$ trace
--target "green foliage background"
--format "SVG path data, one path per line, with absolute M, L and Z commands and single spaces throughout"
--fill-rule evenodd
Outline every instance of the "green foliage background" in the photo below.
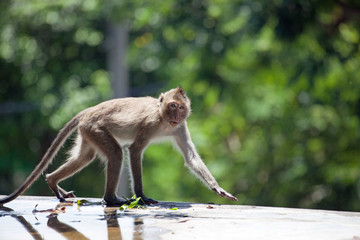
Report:
M 116 1 L 88 0 L 84 1 L 2 0 L 0 7 L 0 194 L 8 194 L 20 185 L 39 160 L 60 128 L 77 112 L 112 97 L 112 89 L 106 65 L 107 33 L 109 24 L 125 24 L 129 25 L 130 43 L 127 60 L 130 71 L 132 95 L 155 95 L 181 84 L 191 98 L 193 111 L 189 124 L 193 139 L 202 157 L 221 185 L 239 198 L 239 204 L 316 208 L 360 211 L 360 130 L 359 126 L 360 106 L 360 5 L 358 1 L 346 0 L 325 1 L 315 0 L 302 1 L 290 0 L 244 0 Z M 144 185 L 146 194 L 158 200 L 232 203 L 217 196 L 206 188 L 184 168 L 182 158 L 169 143 L 149 147 L 144 156 Z M 63 183 L 64 189 L 74 189 L 79 196 L 102 197 L 105 177 L 98 171 L 104 167 L 97 161 L 78 174 Z M 43 178 L 28 190 L 26 194 L 51 195 Z M 64 157 L 64 150 L 54 162 L 49 171 L 59 165 Z

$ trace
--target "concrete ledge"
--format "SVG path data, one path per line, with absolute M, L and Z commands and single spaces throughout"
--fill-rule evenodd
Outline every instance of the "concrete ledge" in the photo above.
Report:
M 230 205 L 201 204 L 189 203 L 164 202 L 142 209 L 132 209 L 121 212 L 118 207 L 105 207 L 100 204 L 85 206 L 78 206 L 76 200 L 83 198 L 78 198 L 69 203 L 61 204 L 53 197 L 32 197 L 22 196 L 12 202 L 0 207 L 0 239 L 149 239 L 275 239 L 324 239 L 328 240 L 335 239 L 360 239 L 360 213 L 354 212 L 344 212 L 316 210 Z M 95 203 L 102 200 L 86 198 L 88 200 Z

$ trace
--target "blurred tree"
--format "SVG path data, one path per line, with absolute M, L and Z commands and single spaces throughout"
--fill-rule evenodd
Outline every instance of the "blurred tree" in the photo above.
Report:
M 238 193 L 241 203 L 267 205 L 359 210 L 359 167 L 357 163 L 359 152 L 359 58 L 359 4 L 353 1 L 342 2 L 300 1 L 177 1 L 168 15 L 160 18 L 154 26 L 151 19 L 142 29 L 131 50 L 135 59 L 130 63 L 133 68 L 139 62 L 138 71 L 144 70 L 147 62 L 159 62 L 156 69 L 152 71 L 156 78 L 169 78 L 172 84 L 180 83 L 190 91 L 195 109 L 190 125 L 195 139 L 203 156 L 211 169 L 224 185 Z M 188 192 L 176 192 L 191 197 L 195 201 L 199 201 L 198 195 L 221 202 L 202 187 L 192 187 L 194 179 L 186 177 L 172 170 L 166 170 L 172 172 L 171 177 L 179 180 L 167 181 L 167 187 L 157 179 L 146 181 L 148 188 L 154 185 L 166 192 L 176 182 L 180 182 Z M 153 161 L 157 158 L 164 164 L 159 155 L 160 148 L 150 149 L 146 156 Z M 136 44 L 143 38 L 150 40 L 145 46 Z M 160 166 L 153 169 L 159 174 Z M 150 56 L 144 59 L 143 54 Z
M 108 98 L 110 94 L 110 85 L 108 73 L 105 69 L 105 55 L 101 48 L 104 38 L 104 33 L 101 28 L 104 24 L 105 19 L 99 19 L 91 6 L 67 2 L 63 3 L 58 3 L 46 1 L 1 1 L 0 66 L 1 82 L 0 93 L 2 123 L 0 127 L 1 185 L 1 193 L 8 193 L 21 183 L 41 157 L 55 136 L 57 130 L 76 113 L 86 107 Z M 39 181 L 39 187 L 35 185 L 28 193 L 48 194 L 44 181 Z M 87 190 L 90 195 L 102 190 L 102 185 Z M 80 178 L 75 182 L 87 182 L 89 176 L 85 178 Z
M 32 0 L 25 3 L 18 1 L 2 1 L 0 7 L 1 38 L 0 43 L 1 104 L 2 124 L 0 128 L 1 192 L 8 193 L 23 179 L 49 144 L 57 129 L 75 113 L 110 96 L 109 78 L 104 66 L 104 53 L 102 46 L 106 34 L 104 27 L 108 21 L 129 21 L 130 43 L 128 60 L 133 95 L 152 94 L 156 91 L 181 84 L 187 91 L 193 102 L 193 114 L 189 123 L 193 138 L 206 163 L 224 188 L 236 194 L 242 204 L 321 208 L 344 210 L 360 210 L 360 168 L 358 161 L 360 154 L 360 130 L 359 126 L 360 106 L 360 47 L 360 6 L 358 1 L 344 0 L 329 1 L 263 0 L 254 1 L 242 0 L 220 0 L 140 1 L 97 1 L 53 3 Z M 201 185 L 183 166 L 183 159 L 168 143 L 157 146 L 151 146 L 145 154 L 144 186 L 149 196 L 163 200 L 229 202 L 221 199 Z M 77 189 L 84 187 L 80 194 L 101 196 L 103 179 L 91 189 L 81 183 L 91 174 L 90 170 L 65 183 Z M 10 176 L 13 185 L 7 184 Z

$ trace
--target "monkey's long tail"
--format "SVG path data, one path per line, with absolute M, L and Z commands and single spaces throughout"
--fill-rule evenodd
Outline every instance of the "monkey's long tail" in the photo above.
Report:
M 16 198 L 29 188 L 32 184 L 43 172 L 49 165 L 59 150 L 66 140 L 78 126 L 80 118 L 82 114 L 80 113 L 67 123 L 64 128 L 62 128 L 41 160 L 35 168 L 21 186 L 15 191 L 6 197 L 1 199 L 0 200 L 0 206 L 15 199 Z

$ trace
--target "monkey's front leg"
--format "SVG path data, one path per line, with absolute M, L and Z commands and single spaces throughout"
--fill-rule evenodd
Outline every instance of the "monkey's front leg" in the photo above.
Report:
M 185 159 L 186 164 L 198 178 L 202 180 L 209 188 L 223 198 L 227 198 L 233 201 L 237 201 L 238 199 L 223 189 L 219 185 L 206 166 L 200 157 L 196 150 L 195 146 L 191 140 L 189 131 L 186 124 L 184 122 L 183 126 L 179 127 L 175 136 L 176 143 L 177 143 L 179 148 L 182 152 Z
M 107 170 L 106 188 L 105 192 L 104 199 L 107 205 L 111 206 L 120 206 L 127 203 L 129 202 L 123 198 L 121 198 L 117 197 L 115 193 L 117 188 L 121 170 L 121 163 L 122 165 L 121 159 L 114 159 L 108 158 L 107 168 L 106 172 Z
M 136 196 L 137 197 L 141 197 L 141 198 L 145 204 L 153 204 L 158 203 L 158 201 L 151 198 L 146 197 L 143 191 L 142 178 L 142 152 L 144 148 L 140 146 L 137 142 L 134 142 L 130 147 L 129 149 L 130 153 L 130 159 L 131 171 L 133 179 L 133 189 Z
M 119 198 L 116 196 L 116 192 L 119 180 L 122 162 L 122 151 L 121 147 L 107 129 L 103 128 L 93 129 L 89 129 L 85 126 L 79 130 L 84 138 L 95 148 L 99 150 L 102 155 L 106 157 L 107 161 L 106 172 L 106 181 L 104 199 L 107 205 L 111 205 L 120 206 L 124 204 L 129 202 L 123 198 Z

